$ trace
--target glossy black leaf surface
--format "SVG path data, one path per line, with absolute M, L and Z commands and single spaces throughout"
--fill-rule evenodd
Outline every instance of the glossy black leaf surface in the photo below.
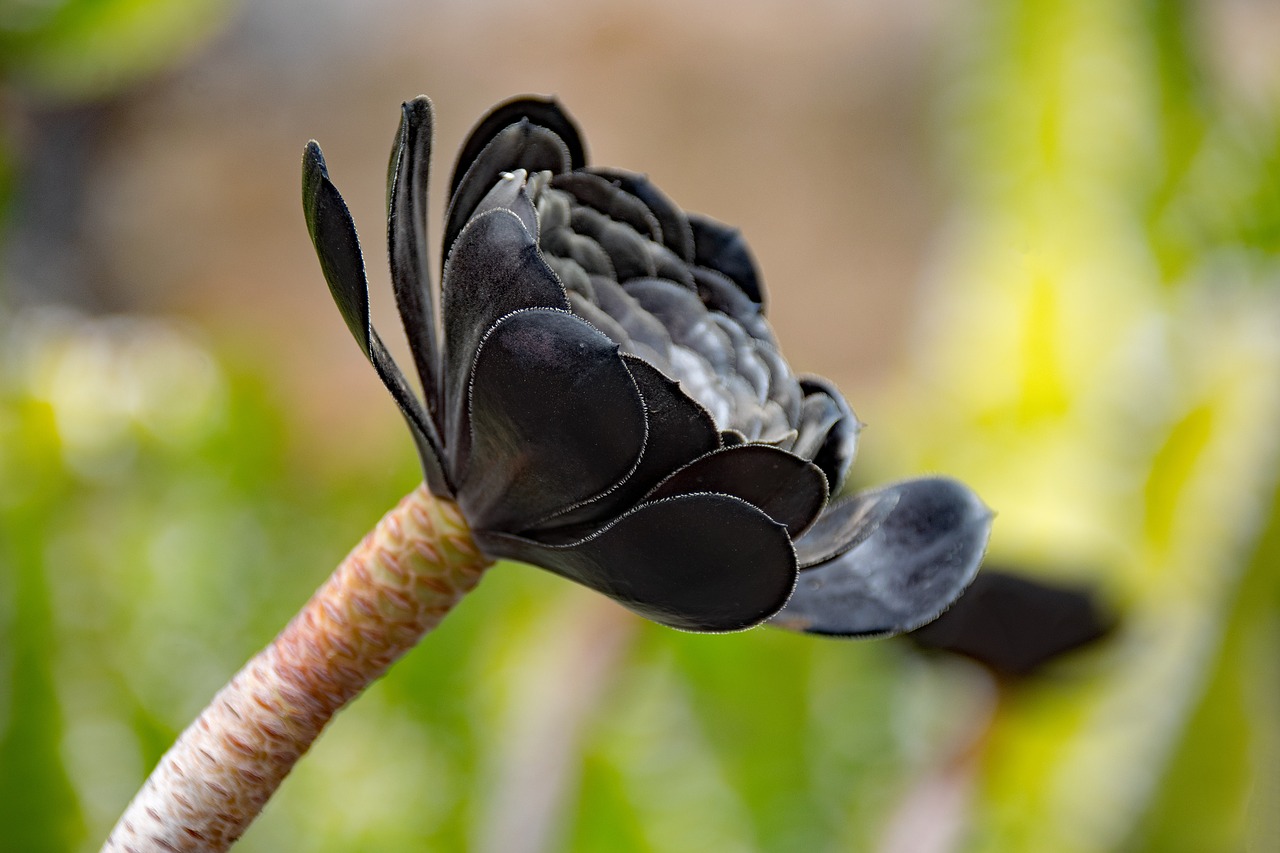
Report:
M 992 513 L 966 487 L 950 479 L 932 478 L 898 483 L 896 505 L 859 545 L 832 560 L 801 572 L 795 594 L 773 621 L 777 626 L 812 633 L 845 636 L 878 636 L 913 630 L 940 615 L 973 580 L 985 548 Z
M 680 496 L 641 505 L 592 536 L 575 543 L 555 547 L 507 534 L 478 533 L 477 542 L 490 553 L 539 565 L 606 594 L 642 616 L 671 627 L 692 631 L 723 632 L 748 628 L 779 610 L 796 584 L 794 555 L 785 529 L 742 500 L 724 495 L 701 494 Z
M 786 527 L 789 535 L 794 539 L 813 522 L 828 500 L 825 478 L 816 466 L 792 454 L 766 445 L 744 444 L 715 451 L 690 463 L 667 478 L 647 498 L 651 500 L 682 494 L 709 492 L 732 495 L 743 499 Z
M 468 399 L 472 447 L 469 464 L 459 474 L 459 503 L 472 525 L 483 529 L 522 530 L 547 517 L 566 510 L 613 490 L 633 472 L 643 453 L 647 432 L 645 410 L 630 371 L 618 356 L 616 344 L 567 311 L 531 307 L 500 319 L 483 341 L 475 360 Z

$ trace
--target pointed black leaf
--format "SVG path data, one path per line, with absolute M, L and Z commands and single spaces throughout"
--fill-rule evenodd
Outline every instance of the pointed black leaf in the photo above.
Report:
M 330 180 L 321 149 L 315 141 L 310 141 L 304 151 L 302 191 L 305 221 L 331 294 L 353 336 L 367 356 L 370 351 L 369 296 L 362 253 L 354 224 L 344 200 Z
M 321 150 L 314 141 L 307 146 L 303 161 L 303 200 L 306 222 L 330 291 L 354 337 L 397 403 L 411 430 L 424 470 L 424 476 L 432 493 L 439 495 L 451 495 L 452 489 L 443 469 L 441 446 L 434 424 L 369 322 L 369 298 L 363 260 L 355 227 L 345 202 L 329 178 Z
M 732 495 L 741 498 L 764 512 L 775 521 L 785 526 L 793 539 L 804 531 L 817 517 L 828 499 L 826 480 L 821 471 L 811 463 L 785 451 L 767 445 L 747 444 L 717 450 L 692 462 L 666 479 L 647 497 L 650 501 L 681 494 L 708 492 Z
M 371 344 L 369 357 L 378 375 L 397 403 L 409 427 L 422 465 L 425 482 L 433 495 L 452 499 L 455 494 L 454 486 L 445 470 L 443 450 L 434 423 L 421 404 L 375 330 L 371 328 Z
M 753 627 L 783 606 L 795 584 L 796 570 L 791 544 L 784 528 L 746 502 L 728 495 L 682 495 L 640 506 L 583 541 L 555 547 L 512 535 L 477 531 L 476 542 L 490 556 L 515 559 L 541 566 L 603 593 L 648 619 L 686 631 L 725 632 Z
M 431 102 L 425 96 L 403 103 L 400 128 L 390 159 L 388 186 L 388 245 L 393 290 L 432 421 L 431 425 L 438 434 L 440 427 L 439 359 L 427 240 L 427 196 L 433 125 Z
M 472 374 L 469 401 L 472 444 L 470 462 L 459 482 L 459 503 L 473 529 L 521 531 L 550 516 L 608 493 L 629 476 L 640 460 L 646 440 L 646 417 L 640 395 L 616 344 L 577 317 L 565 311 L 538 308 L 520 311 L 499 321 L 481 343 Z
M 913 630 L 935 618 L 961 594 L 976 574 L 989 536 L 992 514 L 967 487 L 951 479 L 929 478 L 898 484 L 898 503 L 877 528 L 858 547 L 822 565 L 802 571 L 794 595 L 772 623 L 783 628 L 817 634 L 848 636 L 889 635 Z

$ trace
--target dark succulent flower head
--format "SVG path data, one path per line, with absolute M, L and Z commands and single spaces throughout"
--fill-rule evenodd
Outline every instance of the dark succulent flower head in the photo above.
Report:
M 580 133 L 555 101 L 529 97 L 503 103 L 480 122 L 462 148 L 449 187 L 437 327 L 427 250 L 427 184 L 433 113 L 426 97 L 406 102 L 389 169 L 388 232 L 392 283 L 425 398 L 414 393 L 370 324 L 367 282 L 354 225 L 314 142 L 304 156 L 303 199 L 309 229 L 330 289 L 351 331 L 399 405 L 412 432 L 431 492 L 457 501 L 487 555 L 535 564 L 609 595 L 634 611 L 668 626 L 695 631 L 738 631 L 770 618 L 783 627 L 845 636 L 907 631 L 935 617 L 960 594 L 978 569 L 991 514 L 963 484 L 938 478 L 909 481 L 834 502 L 853 459 L 860 424 L 836 388 L 822 378 L 792 374 L 764 317 L 764 289 L 746 245 L 737 230 L 678 208 L 641 174 L 589 166 Z

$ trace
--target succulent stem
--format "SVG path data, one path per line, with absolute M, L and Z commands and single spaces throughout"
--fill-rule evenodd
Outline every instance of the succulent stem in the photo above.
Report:
M 243 833 L 334 714 L 435 627 L 465 593 L 473 589 L 490 561 L 480 553 L 456 504 L 431 495 L 424 484 L 411 493 L 382 518 L 278 636 L 235 675 L 164 756 L 122 816 L 104 845 L 102 853 L 137 853 L 227 850 Z

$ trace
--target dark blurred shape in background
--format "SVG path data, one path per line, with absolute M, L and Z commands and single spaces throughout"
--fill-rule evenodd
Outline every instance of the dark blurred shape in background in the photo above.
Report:
M 1070 586 L 1036 581 L 1003 568 L 986 565 L 964 596 L 939 618 L 907 636 L 924 650 L 950 652 L 971 658 L 1003 676 L 1027 677 L 1064 655 L 1103 638 L 1117 626 L 1115 616 L 1106 612 L 1095 590 L 1085 585 Z

